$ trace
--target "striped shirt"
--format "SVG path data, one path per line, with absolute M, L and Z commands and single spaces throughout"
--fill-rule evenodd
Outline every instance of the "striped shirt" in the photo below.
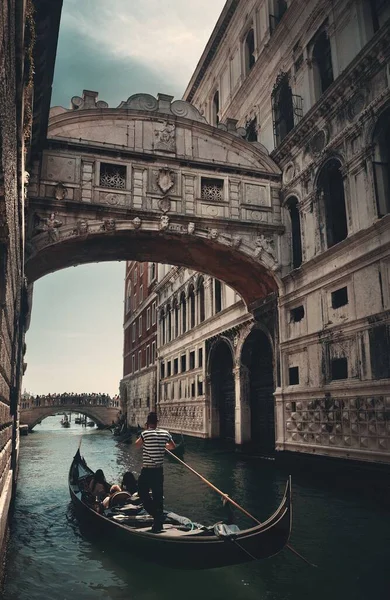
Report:
M 163 462 L 166 444 L 173 441 L 171 435 L 167 430 L 158 428 L 154 429 L 147 429 L 140 434 L 143 441 L 143 467 L 152 468 L 158 468 L 163 466 Z

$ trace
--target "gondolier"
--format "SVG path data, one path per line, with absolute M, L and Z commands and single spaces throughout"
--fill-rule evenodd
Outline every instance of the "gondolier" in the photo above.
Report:
M 163 529 L 163 465 L 165 449 L 171 450 L 175 448 L 175 444 L 169 432 L 164 429 L 157 428 L 157 415 L 154 411 L 148 414 L 146 425 L 147 429 L 141 433 L 139 438 L 136 440 L 135 445 L 143 448 L 143 464 L 140 476 L 138 480 L 138 493 L 145 509 L 154 519 L 152 530 L 153 533 L 160 533 Z M 152 499 L 150 496 L 150 489 L 152 492 Z

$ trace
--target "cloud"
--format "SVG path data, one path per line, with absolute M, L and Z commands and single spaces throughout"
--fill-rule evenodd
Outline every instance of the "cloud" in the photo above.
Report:
M 145 92 L 155 94 L 161 92 L 181 97 L 196 65 L 223 6 L 225 0 L 198 0 L 194 3 L 177 0 L 144 0 L 130 3 L 126 0 L 112 0 L 109 4 L 104 0 L 65 0 L 60 35 L 54 91 L 53 104 L 68 104 L 71 96 L 80 94 L 82 89 L 94 89 L 100 92 L 100 97 L 114 106 L 134 93 Z

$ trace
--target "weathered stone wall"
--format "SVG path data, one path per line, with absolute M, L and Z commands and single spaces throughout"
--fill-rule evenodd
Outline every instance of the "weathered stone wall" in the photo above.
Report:
M 151 366 L 137 374 L 128 376 L 122 379 L 120 383 L 120 387 L 121 399 L 124 405 L 124 410 L 126 410 L 128 427 L 144 426 L 148 413 L 152 411 L 156 410 L 156 396 L 157 390 L 156 385 L 156 365 Z
M 12 492 L 12 481 L 15 476 L 17 461 L 18 432 L 17 400 L 21 374 L 18 365 L 23 340 L 18 328 L 22 293 L 22 232 L 21 219 L 23 210 L 18 180 L 22 167 L 20 159 L 21 148 L 20 103 L 15 104 L 17 89 L 16 75 L 18 68 L 16 61 L 17 19 L 17 11 L 21 9 L 20 3 L 13 0 L 7 0 L 2 3 L 0 11 L 0 46 L 2 50 L 2 58 L 0 66 L 0 133 L 1 151 L 0 176 L 0 547 L 2 546 L 7 525 L 8 510 Z

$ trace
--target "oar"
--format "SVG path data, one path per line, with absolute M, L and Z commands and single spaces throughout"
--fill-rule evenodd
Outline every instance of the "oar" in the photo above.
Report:
M 179 462 L 193 473 L 198 477 L 205 483 L 225 499 L 258 524 L 263 524 L 257 518 L 252 515 L 237 503 L 225 493 L 220 490 L 204 477 L 194 469 L 166 448 L 167 453 L 172 456 Z M 297 556 L 309 565 L 318 568 L 315 564 L 310 562 L 293 548 L 290 544 L 286 544 L 286 547 Z

